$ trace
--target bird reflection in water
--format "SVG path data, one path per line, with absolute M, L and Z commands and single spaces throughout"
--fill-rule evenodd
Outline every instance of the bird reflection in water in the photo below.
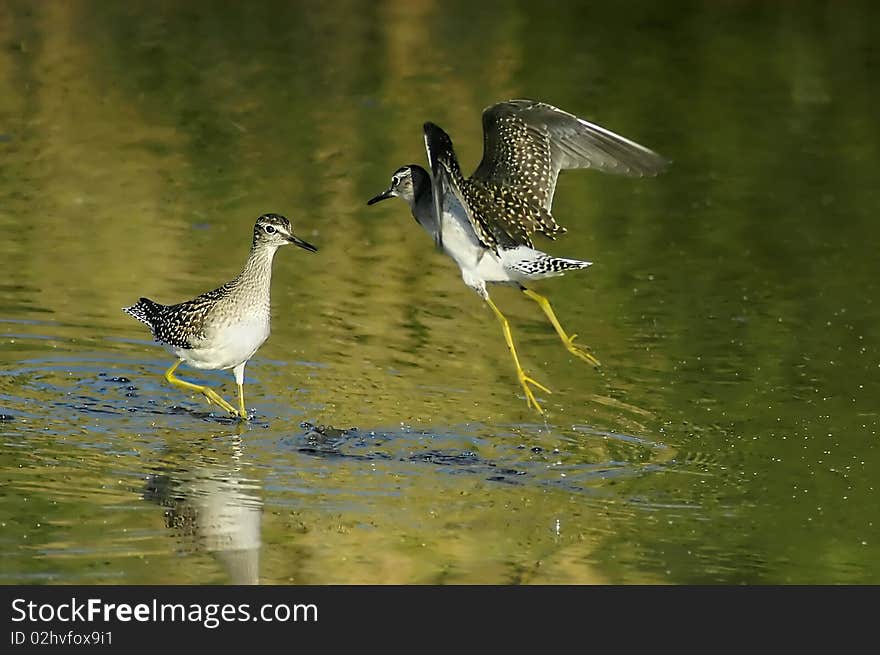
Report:
M 241 476 L 242 441 L 240 435 L 230 435 L 225 449 L 212 439 L 211 450 L 197 455 L 193 452 L 174 453 L 173 464 L 167 459 L 163 462 L 162 471 L 148 476 L 144 498 L 165 507 L 165 524 L 177 541 L 182 552 L 209 552 L 222 564 L 230 584 L 242 585 L 259 584 L 259 560 L 261 544 L 262 501 L 258 495 L 259 489 L 258 482 Z M 188 446 L 200 446 L 191 442 Z

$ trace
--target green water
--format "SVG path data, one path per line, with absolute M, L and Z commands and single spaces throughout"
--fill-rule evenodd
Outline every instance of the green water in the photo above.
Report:
M 874 2 L 698 2 L 534 3 L 403 1 L 322 3 L 9 2 L 0 7 L 0 432 L 0 583 L 880 583 L 880 301 L 878 9 Z M 554 392 L 540 395 L 546 420 L 527 409 L 495 318 L 397 201 L 365 207 L 400 164 L 424 162 L 420 124 L 431 119 L 449 131 L 468 172 L 481 157 L 480 110 L 501 99 L 538 97 L 646 144 L 675 161 L 665 176 L 639 181 L 574 170 L 560 177 L 553 213 L 570 232 L 546 250 L 596 262 L 588 271 L 541 283 L 563 323 L 604 362 L 598 371 L 568 355 L 534 304 L 510 288 L 491 291 L 509 318 L 525 369 Z M 143 295 L 171 304 L 229 280 L 244 262 L 254 218 L 269 211 L 285 214 L 319 254 L 284 248 L 275 260 L 272 336 L 248 366 L 247 401 L 256 419 L 242 428 L 161 379 L 171 359 L 122 308 Z M 181 374 L 235 397 L 232 374 L 181 369 Z

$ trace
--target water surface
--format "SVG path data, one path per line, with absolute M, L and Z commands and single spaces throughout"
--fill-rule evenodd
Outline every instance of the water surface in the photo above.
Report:
M 877 6 L 865 2 L 619 2 L 609 6 L 444 2 L 253 3 L 219 9 L 211 3 L 12 2 L 0 8 L 0 316 L 0 583 L 880 583 L 878 455 L 880 229 Z M 420 125 L 431 119 L 451 133 L 466 171 L 481 157 L 481 108 L 503 99 L 522 96 L 544 99 L 654 148 L 675 161 L 665 176 L 638 181 L 573 170 L 560 176 L 553 213 L 570 232 L 546 250 L 596 262 L 589 271 L 541 283 L 563 323 L 604 362 L 598 371 L 567 354 L 535 305 L 510 288 L 491 291 L 510 321 L 526 370 L 554 392 L 540 395 L 546 418 L 527 410 L 495 318 L 397 201 L 365 207 L 400 164 L 424 162 Z M 245 260 L 253 220 L 269 211 L 285 214 L 320 253 L 283 249 L 275 262 L 272 336 L 248 366 L 246 390 L 254 421 L 242 427 L 161 380 L 170 358 L 121 308 L 143 295 L 171 304 L 232 278 Z M 180 371 L 234 398 L 230 372 Z

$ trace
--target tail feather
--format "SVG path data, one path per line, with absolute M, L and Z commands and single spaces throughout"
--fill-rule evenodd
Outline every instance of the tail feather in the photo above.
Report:
M 554 257 L 534 249 L 521 246 L 510 250 L 502 251 L 501 255 L 505 267 L 518 273 L 529 279 L 536 279 L 563 275 L 566 271 L 584 269 L 592 265 L 592 262 L 567 258 Z
M 123 311 L 150 327 L 151 331 L 155 334 L 155 324 L 158 319 L 163 306 L 145 297 L 141 297 L 137 303 L 129 307 L 123 308 Z

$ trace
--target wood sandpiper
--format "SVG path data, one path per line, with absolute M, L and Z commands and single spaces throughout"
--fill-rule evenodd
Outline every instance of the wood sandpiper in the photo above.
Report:
M 288 218 L 277 214 L 265 214 L 256 221 L 250 253 L 242 270 L 237 277 L 218 288 L 200 295 L 193 299 L 172 305 L 162 305 L 142 296 L 135 305 L 122 310 L 149 326 L 156 341 L 165 346 L 179 358 L 163 375 L 169 383 L 187 390 L 203 394 L 209 402 L 242 419 L 247 419 L 243 389 L 245 365 L 270 335 L 270 291 L 273 259 L 278 248 L 292 243 L 311 252 L 318 251 L 315 247 L 295 236 Z M 174 372 L 182 362 L 199 369 L 232 369 L 238 386 L 239 410 L 235 408 L 209 387 L 190 383 L 175 377 Z
M 465 283 L 486 302 L 498 318 L 528 404 L 543 413 L 529 384 L 550 394 L 550 390 L 527 375 L 520 364 L 507 320 L 490 297 L 485 286 L 488 282 L 514 285 L 539 305 L 569 352 L 591 364 L 600 365 L 597 359 L 573 342 L 576 336 L 565 333 L 547 298 L 523 286 L 524 282 L 561 275 L 567 271 L 587 268 L 592 262 L 555 257 L 533 248 L 532 237 L 536 232 L 553 239 L 565 232 L 550 213 L 559 170 L 584 168 L 633 177 L 656 175 L 669 163 L 660 155 L 630 140 L 545 103 L 521 99 L 502 102 L 486 108 L 482 115 L 484 143 L 483 158 L 470 178 L 463 178 L 449 135 L 430 121 L 424 124 L 424 138 L 431 173 L 416 164 L 401 167 L 393 174 L 390 187 L 368 201 L 369 205 L 394 196 L 407 201 L 415 219 L 458 265 Z

